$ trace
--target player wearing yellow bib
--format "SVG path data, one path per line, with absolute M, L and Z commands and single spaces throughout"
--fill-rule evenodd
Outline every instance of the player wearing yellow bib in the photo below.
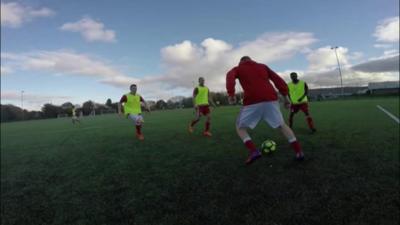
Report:
M 199 122 L 200 118 L 202 115 L 207 117 L 205 125 L 205 129 L 203 133 L 204 136 L 211 137 L 212 135 L 210 131 L 210 125 L 211 119 L 209 105 L 210 101 L 215 108 L 215 104 L 210 96 L 210 94 L 209 90 L 204 84 L 205 81 L 203 77 L 200 77 L 198 81 L 200 85 L 196 87 L 193 92 L 193 103 L 196 115 L 196 116 L 191 122 L 189 126 L 188 131 L 193 134 L 193 130 L 195 123 Z
M 144 121 L 142 116 L 141 103 L 143 103 L 146 109 L 146 110 L 150 112 L 150 110 L 147 104 L 143 98 L 138 94 L 136 93 L 137 91 L 137 85 L 133 83 L 130 87 L 130 93 L 128 93 L 122 96 L 118 105 L 118 111 L 119 115 L 122 115 L 122 109 L 125 116 L 134 121 L 136 128 L 136 137 L 140 140 L 144 140 L 144 136 L 141 131 L 142 125 Z
M 290 100 L 291 100 L 291 107 L 289 119 L 289 125 L 292 129 L 293 123 L 293 118 L 296 113 L 300 110 L 306 115 L 308 125 L 312 133 L 316 132 L 311 115 L 310 115 L 308 107 L 308 98 L 307 96 L 308 92 L 308 88 L 307 83 L 303 81 L 298 79 L 298 77 L 297 73 L 293 72 L 290 74 L 292 82 L 288 84 Z

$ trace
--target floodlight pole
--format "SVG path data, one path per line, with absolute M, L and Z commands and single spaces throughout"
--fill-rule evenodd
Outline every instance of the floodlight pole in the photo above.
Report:
M 334 50 L 337 61 L 340 78 L 341 86 L 341 96 L 345 95 L 344 94 L 343 88 L 342 75 L 340 64 L 339 59 L 337 53 L 337 49 L 340 47 L 336 46 L 335 47 L 331 47 L 332 50 Z

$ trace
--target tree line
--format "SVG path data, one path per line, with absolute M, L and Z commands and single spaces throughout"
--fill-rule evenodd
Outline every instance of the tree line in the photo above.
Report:
M 24 110 L 17 106 L 10 104 L 0 104 L 1 108 L 1 122 L 42 119 L 64 117 L 68 117 L 72 115 L 72 109 L 75 105 L 77 115 L 79 116 L 98 115 L 110 113 L 116 113 L 118 108 L 118 102 L 114 102 L 110 99 L 107 99 L 104 105 L 90 100 L 85 102 L 80 106 L 74 104 L 70 102 L 66 102 L 60 105 L 56 105 L 49 103 L 43 105 L 40 111 L 32 111 Z M 164 110 L 182 108 L 189 108 L 193 107 L 193 98 L 191 97 L 176 96 L 166 101 L 162 100 L 154 101 L 146 101 L 152 111 L 157 110 Z M 212 98 L 216 104 L 221 106 L 228 105 L 227 93 L 217 92 L 215 93 L 211 93 Z M 240 99 L 242 93 L 238 93 L 236 97 Z

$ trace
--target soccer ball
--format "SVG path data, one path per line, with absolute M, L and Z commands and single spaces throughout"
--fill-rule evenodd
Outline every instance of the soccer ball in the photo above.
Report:
M 261 150 L 265 153 L 271 153 L 275 151 L 276 149 L 276 143 L 274 141 L 270 140 L 266 140 L 262 143 L 261 148 Z

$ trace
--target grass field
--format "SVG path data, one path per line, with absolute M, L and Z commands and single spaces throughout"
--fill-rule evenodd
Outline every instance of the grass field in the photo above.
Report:
M 292 160 L 293 154 L 286 141 L 277 131 L 261 123 L 251 134 L 257 144 L 270 137 L 278 143 L 278 150 L 274 155 L 264 157 L 250 166 L 243 166 L 247 153 L 234 129 L 234 123 L 239 107 L 221 107 L 212 112 L 212 139 L 201 136 L 204 123 L 198 124 L 193 135 L 187 134 L 187 125 L 193 115 L 190 109 L 153 112 L 145 115 L 145 141 L 139 142 L 134 137 L 134 127 L 129 120 L 112 115 L 84 118 L 81 126 L 72 126 L 69 118 L 1 124 L 1 224 L 94 224 L 180 225 L 189 224 L 207 225 L 252 224 L 288 225 L 371 224 L 398 224 L 400 207 L 399 182 L 399 124 L 375 107 L 379 104 L 399 117 L 399 97 L 369 99 L 317 102 L 311 103 L 311 110 L 318 132 L 312 136 L 308 132 L 303 115 L 299 114 L 295 117 L 295 131 L 304 148 L 306 160 L 300 163 Z

